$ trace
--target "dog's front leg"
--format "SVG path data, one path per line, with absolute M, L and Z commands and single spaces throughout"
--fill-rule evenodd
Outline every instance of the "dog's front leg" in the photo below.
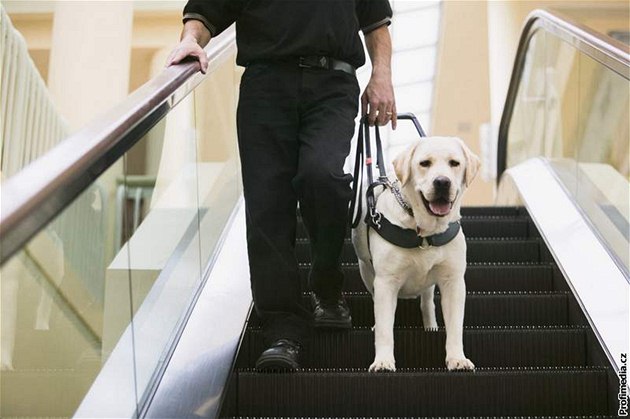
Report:
M 375 325 L 374 329 L 375 341 L 375 360 L 369 368 L 369 372 L 384 371 L 395 371 L 394 344 L 393 330 L 398 293 L 398 288 L 393 281 L 384 278 L 377 275 L 374 281 L 374 309 Z
M 463 348 L 463 325 L 466 291 L 464 280 L 461 278 L 447 281 L 440 286 L 442 311 L 445 323 L 446 331 L 446 365 L 449 370 L 474 369 L 474 364 L 465 356 Z
M 432 331 L 437 330 L 438 326 L 437 324 L 436 317 L 434 299 L 434 290 L 436 286 L 432 285 L 421 292 L 421 310 L 424 329 L 427 331 Z

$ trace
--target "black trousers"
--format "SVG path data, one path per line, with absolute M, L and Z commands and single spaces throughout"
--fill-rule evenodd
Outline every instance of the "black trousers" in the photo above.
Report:
M 301 303 L 302 290 L 295 252 L 296 226 L 296 210 L 298 202 L 311 241 L 312 265 L 309 281 L 311 289 L 324 298 L 340 295 L 343 283 L 339 260 L 347 224 L 347 209 L 351 194 L 351 175 L 344 173 L 343 166 L 350 149 L 358 107 L 359 87 L 355 76 L 338 70 L 302 68 L 293 63 L 264 63 L 250 65 L 242 76 L 237 116 L 238 136 L 245 196 L 248 251 L 253 297 L 256 310 L 263 322 L 264 335 L 268 343 L 280 338 L 288 338 L 303 342 L 310 336 L 310 312 Z

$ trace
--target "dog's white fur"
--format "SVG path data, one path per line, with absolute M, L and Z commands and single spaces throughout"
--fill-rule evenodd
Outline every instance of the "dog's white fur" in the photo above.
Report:
M 426 330 L 435 330 L 437 326 L 433 299 L 435 284 L 440 288 L 442 309 L 446 330 L 446 365 L 449 370 L 464 369 L 473 369 L 474 365 L 464 354 L 462 338 L 464 310 L 466 293 L 464 274 L 466 266 L 466 244 L 464 235 L 461 230 L 453 240 L 444 246 L 412 249 L 398 247 L 384 240 L 373 229 L 369 229 L 369 249 L 366 224 L 362 222 L 352 233 L 352 239 L 358 256 L 361 275 L 366 286 L 373 296 L 375 323 L 375 359 L 369 371 L 395 371 L 393 327 L 397 298 L 412 298 L 421 297 L 421 308 L 423 323 Z M 459 220 L 462 195 L 479 170 L 480 163 L 478 157 L 469 150 L 461 139 L 452 137 L 428 137 L 422 139 L 401 153 L 393 162 L 395 174 L 400 182 L 402 195 L 413 209 L 414 217 L 405 212 L 388 189 L 384 191 L 377 197 L 377 210 L 393 223 L 404 228 L 418 230 L 421 236 L 428 236 L 445 232 L 449 223 Z M 428 202 L 434 199 L 434 179 L 443 175 L 451 180 L 449 199 L 452 203 L 450 213 L 444 216 L 435 216 L 425 206 L 420 195 L 422 193 Z M 419 163 L 429 161 L 431 167 L 424 167 Z

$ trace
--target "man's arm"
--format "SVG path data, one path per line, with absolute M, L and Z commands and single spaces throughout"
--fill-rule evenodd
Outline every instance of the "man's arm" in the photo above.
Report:
M 366 46 L 372 63 L 372 74 L 369 82 L 361 98 L 362 111 L 362 115 L 369 114 L 368 120 L 371 126 L 376 122 L 380 125 L 386 125 L 391 118 L 392 128 L 395 129 L 397 124 L 396 109 L 391 73 L 391 60 L 392 50 L 390 34 L 387 26 L 383 25 L 365 35 Z
M 207 57 L 203 49 L 209 42 L 211 38 L 210 32 L 202 22 L 198 20 L 191 19 L 186 21 L 181 35 L 180 42 L 176 48 L 172 51 L 167 60 L 167 66 L 180 63 L 185 58 L 189 56 L 195 57 L 200 63 L 201 67 L 201 72 L 205 74 L 208 67 L 208 62 Z

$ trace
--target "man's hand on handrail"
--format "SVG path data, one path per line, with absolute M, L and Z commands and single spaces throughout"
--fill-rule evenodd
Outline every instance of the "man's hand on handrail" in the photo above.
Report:
M 208 67 L 208 60 L 205 52 L 203 49 L 211 39 L 211 35 L 209 31 L 202 22 L 195 20 L 188 20 L 184 25 L 180 42 L 171 53 L 168 57 L 166 67 L 180 63 L 185 57 L 193 57 L 200 62 L 201 72 L 205 74 Z

